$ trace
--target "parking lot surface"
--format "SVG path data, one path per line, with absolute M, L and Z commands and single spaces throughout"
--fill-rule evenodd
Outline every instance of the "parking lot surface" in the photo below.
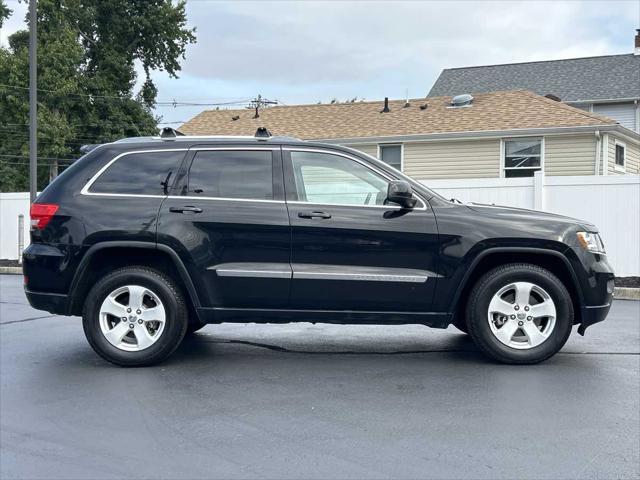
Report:
M 606 322 L 589 328 L 585 338 L 574 333 L 562 352 L 543 364 L 532 366 L 507 366 L 494 363 L 481 356 L 468 338 L 453 328 L 438 330 L 417 326 L 346 326 L 304 323 L 289 325 L 222 324 L 209 326 L 187 340 L 167 362 L 152 368 L 128 369 L 113 367 L 94 354 L 84 339 L 80 319 L 56 316 L 29 308 L 23 293 L 20 276 L 0 275 L 0 478 L 571 478 L 640 478 L 640 302 L 616 301 Z

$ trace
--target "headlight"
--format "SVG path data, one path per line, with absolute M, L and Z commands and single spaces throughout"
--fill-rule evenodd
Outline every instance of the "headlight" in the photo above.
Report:
M 600 254 L 605 254 L 605 248 L 599 234 L 590 232 L 577 232 L 577 236 L 578 242 L 581 247 L 590 252 Z

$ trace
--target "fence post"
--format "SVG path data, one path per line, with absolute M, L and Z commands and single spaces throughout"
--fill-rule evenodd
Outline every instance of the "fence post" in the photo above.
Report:
M 544 198 L 544 173 L 541 171 L 534 171 L 534 210 L 544 210 L 545 205 Z
M 19 213 L 18 218 L 18 263 L 22 265 L 22 258 L 24 247 L 24 215 Z

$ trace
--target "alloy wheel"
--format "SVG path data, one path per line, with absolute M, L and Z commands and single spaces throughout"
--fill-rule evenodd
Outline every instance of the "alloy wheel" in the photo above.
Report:
M 120 350 L 135 352 L 143 350 L 156 343 L 163 333 L 166 321 L 166 314 L 165 309 L 158 295 L 149 289 L 139 285 L 127 285 L 118 288 L 107 295 L 100 308 L 99 315 L 100 328 L 107 341 Z
M 541 286 L 528 282 L 514 282 L 503 287 L 492 297 L 488 310 L 488 322 L 494 336 L 503 344 L 516 349 L 529 349 L 539 346 L 549 338 L 556 324 L 556 307 L 550 295 Z

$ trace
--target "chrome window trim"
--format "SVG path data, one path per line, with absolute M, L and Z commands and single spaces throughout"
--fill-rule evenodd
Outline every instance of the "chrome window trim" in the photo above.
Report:
M 187 152 L 189 148 L 182 148 L 178 149 L 161 149 L 139 150 L 124 152 L 116 156 L 108 162 L 101 168 L 98 171 L 85 185 L 80 192 L 81 195 L 92 196 L 105 196 L 151 198 L 165 198 L 167 195 L 128 194 L 116 193 L 108 193 L 90 192 L 89 189 L 102 173 L 103 173 L 114 163 L 119 159 L 125 156 L 134 154 L 145 153 L 171 152 L 182 151 Z
M 212 200 L 214 201 L 241 202 L 272 203 L 279 204 L 283 204 L 286 202 L 283 200 L 273 200 L 255 199 L 243 198 L 225 197 L 185 196 L 174 195 L 170 195 L 165 198 L 172 199 L 197 200 Z
M 395 179 L 391 176 L 371 165 L 351 155 L 340 152 L 318 148 L 305 148 L 283 147 L 273 145 L 271 146 L 244 146 L 222 147 L 201 147 L 166 149 L 156 149 L 136 150 L 121 153 L 109 161 L 94 174 L 80 191 L 80 195 L 91 196 L 133 198 L 161 198 L 193 200 L 233 201 L 283 204 L 328 206 L 349 207 L 374 208 L 389 210 L 400 210 L 404 208 L 398 205 L 368 205 L 323 203 L 277 200 L 271 200 L 225 197 L 211 197 L 168 195 L 134 194 L 92 192 L 88 191 L 95 181 L 116 161 L 124 156 L 141 153 L 175 152 L 232 150 L 237 151 L 247 150 L 272 151 L 280 149 L 290 151 L 305 151 L 316 153 L 332 154 L 353 160 L 390 181 Z M 415 191 L 414 194 L 421 203 L 422 205 L 411 210 L 427 210 L 426 203 Z
M 397 179 L 383 171 L 352 155 L 337 151 L 318 148 L 305 148 L 289 147 L 283 146 L 282 149 L 290 152 L 302 152 L 321 153 L 340 156 L 354 161 L 371 170 L 388 181 L 395 181 Z M 402 209 L 404 208 L 400 206 L 390 205 L 369 205 L 347 204 L 323 203 L 298 201 L 289 202 L 287 203 L 310 205 L 326 205 L 352 207 L 373 207 L 389 209 L 391 208 Z M 415 207 L 410 210 L 427 210 L 426 201 L 414 191 L 414 196 L 419 200 L 422 205 L 421 207 Z
M 102 173 L 103 173 L 117 160 L 127 155 L 142 153 L 172 152 L 181 151 L 187 152 L 191 151 L 226 150 L 231 150 L 235 151 L 248 150 L 269 151 L 278 150 L 279 146 L 274 146 L 268 147 L 264 146 L 228 147 L 202 147 L 182 148 L 137 150 L 124 152 L 118 155 L 105 164 L 85 185 L 81 191 L 81 195 L 93 196 L 97 196 L 137 198 L 177 198 L 192 199 L 225 200 L 250 201 L 264 202 L 283 203 L 285 201 L 275 200 L 260 200 L 236 198 L 214 197 L 195 197 L 175 196 L 144 194 L 133 194 L 94 192 L 90 192 L 89 189 Z

